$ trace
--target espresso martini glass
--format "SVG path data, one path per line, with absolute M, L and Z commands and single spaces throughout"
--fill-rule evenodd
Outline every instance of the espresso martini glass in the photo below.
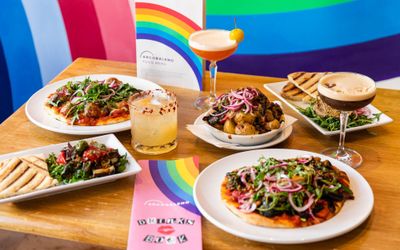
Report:
M 345 163 L 354 168 L 358 167 L 362 164 L 363 160 L 362 156 L 356 151 L 352 149 L 344 147 L 347 123 L 349 114 L 355 110 L 366 106 L 372 102 L 376 94 L 376 88 L 374 80 L 364 75 L 347 72 L 339 72 L 335 73 L 329 74 L 320 79 L 318 86 L 319 97 L 326 103 L 332 107 L 340 111 L 340 138 L 338 147 L 328 148 L 321 152 L 323 154 L 335 158 Z
M 204 110 L 210 108 L 214 102 L 216 97 L 216 88 L 217 66 L 217 62 L 227 58 L 233 54 L 236 50 L 238 46 L 238 42 L 236 40 L 230 39 L 230 35 L 231 31 L 218 29 L 207 29 L 194 32 L 189 37 L 189 46 L 194 53 L 203 59 L 210 62 L 209 68 L 210 76 L 210 92 L 209 96 L 201 96 L 195 101 L 194 106 L 198 109 Z

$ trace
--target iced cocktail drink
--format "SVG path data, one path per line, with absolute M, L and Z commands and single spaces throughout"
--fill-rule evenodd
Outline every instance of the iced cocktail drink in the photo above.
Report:
M 146 154 L 160 154 L 168 152 L 176 148 L 177 144 L 176 140 L 178 127 L 177 124 L 177 103 L 176 96 L 172 93 L 168 91 L 158 89 L 154 90 L 144 91 L 133 96 L 129 99 L 129 103 L 131 122 L 132 146 L 137 151 Z

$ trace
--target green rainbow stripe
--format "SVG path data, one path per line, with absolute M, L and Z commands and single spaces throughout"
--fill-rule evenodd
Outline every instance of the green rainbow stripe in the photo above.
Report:
M 266 14 L 287 12 L 298 11 L 316 8 L 320 8 L 334 5 L 341 4 L 353 1 L 354 0 L 274 0 L 276 1 L 268 0 L 230 0 L 228 4 L 224 1 L 218 0 L 208 0 L 206 7 L 207 15 L 251 15 Z
M 176 165 L 174 161 L 166 161 L 167 165 L 168 172 L 171 177 L 177 186 L 182 190 L 189 195 L 192 195 L 192 188 L 182 177 L 177 170 Z
M 178 40 L 180 40 L 183 44 L 188 45 L 188 41 L 182 35 L 177 32 L 162 25 L 155 23 L 142 21 L 138 21 L 137 23 L 136 21 L 136 27 L 147 28 L 155 29 L 156 30 L 160 30 L 174 37 Z
M 136 27 L 139 28 L 139 32 L 140 28 L 149 30 L 160 31 L 165 33 L 173 37 L 177 40 L 182 43 L 181 49 L 182 48 L 187 47 L 188 49 L 188 40 L 183 36 L 177 32 L 163 25 L 151 22 L 141 21 L 137 21 L 136 23 Z M 197 61 L 196 65 L 201 65 L 201 58 L 197 57 L 193 57 L 192 59 L 196 61 Z

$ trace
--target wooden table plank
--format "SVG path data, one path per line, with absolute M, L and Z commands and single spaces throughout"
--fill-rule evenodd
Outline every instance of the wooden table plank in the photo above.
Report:
M 203 249 L 231 249 L 235 248 L 248 249 L 314 249 L 389 249 L 396 248 L 399 243 L 400 227 L 400 190 L 397 183 L 400 178 L 398 163 L 400 156 L 399 108 L 400 100 L 400 91 L 379 89 L 374 105 L 394 119 L 393 123 L 384 126 L 347 134 L 346 144 L 357 150 L 363 155 L 365 162 L 358 170 L 369 182 L 375 194 L 375 206 L 371 217 L 357 229 L 337 238 L 312 244 L 290 246 L 258 243 L 236 237 L 220 230 L 207 221 L 203 219 Z M 116 182 L 67 193 L 20 203 L 0 205 L 0 228 L 9 230 L 120 248 L 126 247 L 133 190 L 134 176 Z M 137 159 L 171 159 L 195 155 L 200 155 L 200 166 L 203 170 L 207 165 L 220 158 L 236 152 L 234 151 L 219 149 L 198 139 L 185 129 L 185 124 L 192 123 L 201 112 L 193 108 L 192 104 L 199 92 L 184 89 L 168 87 L 177 93 L 179 104 L 179 128 L 177 149 L 167 154 L 151 157 L 136 153 L 130 145 L 130 131 L 115 134 Z M 0 146 L 0 154 L 72 140 L 89 137 L 58 134 L 40 128 L 29 122 L 24 113 L 23 106 L 8 119 L 0 125 L 0 136 L 3 140 Z M 320 152 L 324 147 L 337 146 L 338 136 L 328 137 L 322 135 L 301 119 L 294 126 L 294 132 L 286 141 L 276 146 L 280 148 L 292 148 Z M 79 58 L 53 80 L 55 81 L 78 75 L 108 73 L 136 75 L 135 64 Z M 262 88 L 262 83 L 278 81 L 280 79 L 274 78 L 223 73 L 219 73 L 217 87 L 219 91 L 245 86 L 257 86 L 272 99 L 277 99 Z M 299 118 L 299 116 L 285 106 L 286 113 Z

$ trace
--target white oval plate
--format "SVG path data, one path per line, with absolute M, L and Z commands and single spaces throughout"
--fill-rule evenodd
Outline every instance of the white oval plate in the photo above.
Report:
M 69 81 L 81 81 L 88 77 L 89 77 L 93 80 L 104 80 L 111 77 L 114 77 L 120 80 L 124 83 L 128 83 L 134 87 L 140 89 L 145 90 L 158 89 L 163 88 L 158 85 L 150 81 L 130 76 L 113 74 L 96 74 L 92 75 L 87 75 L 74 77 L 66 79 L 47 85 L 35 93 L 28 101 L 25 108 L 25 112 L 29 120 L 36 125 L 47 130 L 60 133 L 78 135 L 94 135 L 118 132 L 130 129 L 130 120 L 115 124 L 96 126 L 79 126 L 69 125 L 52 117 L 45 108 L 44 105 L 46 99 L 48 95 L 56 91 L 56 89 L 64 85 Z
M 271 147 L 282 142 L 288 138 L 291 134 L 293 130 L 293 125 L 287 127 L 270 140 L 264 143 L 256 145 L 251 145 L 229 144 L 226 143 L 222 144 L 221 145 L 220 141 L 211 134 L 207 128 L 207 133 L 198 133 L 201 131 L 191 131 L 194 135 L 206 142 L 215 146 L 219 148 L 223 148 L 228 149 L 240 151 L 258 149 L 264 148 Z M 200 125 L 207 124 L 202 119 L 206 113 L 203 113 L 195 120 L 194 125 Z M 293 124 L 297 119 L 291 116 L 286 114 L 286 119 L 291 119 Z
M 221 159 L 213 163 L 203 170 L 196 180 L 194 187 L 194 198 L 196 205 L 203 216 L 216 226 L 225 231 L 234 235 L 251 240 L 268 243 L 287 244 L 292 244 L 307 243 L 325 240 L 338 236 L 350 231 L 358 226 L 367 219 L 373 208 L 374 198 L 371 188 L 367 182 L 358 172 L 342 162 L 326 156 L 311 152 L 299 150 L 285 149 L 265 149 L 242 152 L 234 154 Z M 350 187 L 354 193 L 355 199 L 346 201 L 341 211 L 331 219 L 320 224 L 302 228 L 276 228 L 262 227 L 248 224 L 228 210 L 220 197 L 220 186 L 226 173 L 235 169 L 245 166 L 256 164 L 260 156 L 273 157 L 280 159 L 293 158 L 303 155 L 311 155 L 330 160 L 333 165 L 346 172 L 350 180 Z

